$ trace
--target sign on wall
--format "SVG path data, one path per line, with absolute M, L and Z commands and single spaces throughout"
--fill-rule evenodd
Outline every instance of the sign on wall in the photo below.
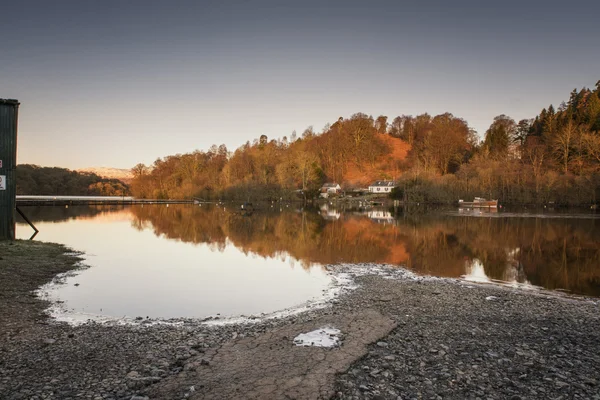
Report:
M 4 175 L 0 175 L 0 190 L 6 190 L 6 176 Z
M 2 161 L 0 158 L 0 168 L 2 168 Z

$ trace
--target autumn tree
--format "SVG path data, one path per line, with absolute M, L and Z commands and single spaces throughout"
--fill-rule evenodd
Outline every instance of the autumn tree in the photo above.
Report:
M 388 117 L 386 116 L 381 115 L 376 119 L 375 123 L 375 127 L 377 132 L 381 134 L 387 133 L 387 129 L 388 125 L 387 123 Z
M 411 145 L 413 144 L 415 136 L 415 119 L 411 116 L 402 115 L 395 118 L 394 119 L 390 127 L 390 135 L 394 137 L 399 138 L 407 142 Z
M 443 175 L 458 168 L 458 166 L 466 161 L 468 154 L 472 147 L 471 142 L 472 133 L 467 124 L 464 120 L 455 117 L 449 113 L 436 116 L 429 123 L 429 116 L 419 116 L 416 120 L 416 126 L 415 145 L 413 148 L 413 156 L 423 164 L 426 170 L 433 168 Z
M 484 146 L 488 148 L 491 156 L 497 158 L 502 159 L 508 157 L 510 148 L 517 140 L 517 126 L 514 120 L 503 114 L 494 118 L 494 120 L 489 129 L 487 130 L 485 135 Z

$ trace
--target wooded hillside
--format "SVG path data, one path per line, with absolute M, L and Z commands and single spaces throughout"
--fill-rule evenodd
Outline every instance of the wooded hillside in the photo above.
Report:
M 568 102 L 561 104 L 557 110 L 551 105 L 534 118 L 517 122 L 503 114 L 496 117 L 481 141 L 466 121 L 449 113 L 438 115 L 398 116 L 389 123 L 386 116 L 373 117 L 362 113 L 339 119 L 316 134 L 311 126 L 298 137 L 295 132 L 289 137 L 269 140 L 265 135 L 231 152 L 223 145 L 204 151 L 168 156 L 157 160 L 150 166 L 139 164 L 132 169 L 134 177 L 131 187 L 134 196 L 161 198 L 277 198 L 291 195 L 299 189 L 313 196 L 324 182 L 338 182 L 344 189 L 363 188 L 374 180 L 395 179 L 399 187 L 395 195 L 421 202 L 455 202 L 459 197 L 484 196 L 510 203 L 528 203 L 585 204 L 596 203 L 600 192 L 600 81 L 594 89 L 573 90 Z
M 127 185 L 120 181 L 115 179 L 105 179 L 93 173 L 85 173 L 73 171 L 67 169 L 54 167 L 40 167 L 36 165 L 26 164 L 19 164 L 16 169 L 17 185 L 17 195 L 91 195 L 114 196 L 121 196 L 129 194 L 129 189 Z

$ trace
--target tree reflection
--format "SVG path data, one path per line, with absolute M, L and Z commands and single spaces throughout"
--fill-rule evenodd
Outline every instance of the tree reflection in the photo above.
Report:
M 223 251 L 229 242 L 246 254 L 282 259 L 288 255 L 297 260 L 306 268 L 312 264 L 363 263 L 384 263 L 406 267 L 420 274 L 485 281 L 495 280 L 540 286 L 550 289 L 562 289 L 582 294 L 600 296 L 600 219 L 584 218 L 503 217 L 499 214 L 491 217 L 455 216 L 436 214 L 395 217 L 387 210 L 362 212 L 347 210 L 332 211 L 315 209 L 294 211 L 289 207 L 266 207 L 250 215 L 244 215 L 234 208 L 211 205 L 172 205 L 168 207 L 156 205 L 126 207 L 133 227 L 138 230 L 150 229 L 159 237 L 196 244 L 206 244 L 216 251 Z M 117 211 L 121 220 L 123 208 L 89 208 L 57 209 L 52 206 L 30 212 L 34 221 L 62 220 L 76 218 L 109 220 Z
M 319 210 L 296 212 L 269 208 L 249 216 L 221 207 L 193 207 L 189 206 L 153 207 L 133 207 L 134 225 L 140 229 L 149 221 L 156 235 L 192 243 L 207 243 L 222 251 L 227 240 L 246 253 L 251 253 L 266 257 L 278 257 L 288 254 L 302 262 L 305 267 L 315 263 L 325 264 L 348 263 L 386 263 L 406 267 L 420 274 L 450 277 L 469 277 L 475 268 L 482 279 L 539 285 L 551 289 L 563 289 L 578 293 L 600 295 L 600 219 L 543 218 L 518 218 L 429 215 L 408 218 L 390 219 L 385 212 L 336 212 L 336 218 L 328 218 L 330 213 Z

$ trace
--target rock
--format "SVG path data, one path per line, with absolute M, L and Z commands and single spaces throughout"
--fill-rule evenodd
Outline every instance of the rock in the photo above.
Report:
M 388 343 L 387 342 L 379 341 L 381 342 L 377 342 L 377 346 L 381 347 L 386 348 L 388 347 Z
M 134 378 L 130 379 L 127 385 L 129 388 L 136 389 L 140 389 L 147 386 L 155 383 L 160 381 L 163 378 L 157 377 L 144 377 L 140 378 Z
M 56 341 L 56 339 L 47 338 L 43 340 L 43 343 L 46 345 L 50 345 L 55 343 Z
M 135 379 L 140 377 L 140 374 L 136 371 L 131 371 L 125 376 L 129 379 Z
M 145 396 L 137 395 L 135 395 L 131 397 L 130 400 L 149 400 L 149 397 Z
M 165 370 L 159 369 L 154 369 L 151 371 L 151 375 L 153 376 L 160 377 L 165 377 L 167 374 Z
M 200 363 L 200 364 L 204 366 L 208 366 L 210 364 L 208 360 L 202 359 Z

